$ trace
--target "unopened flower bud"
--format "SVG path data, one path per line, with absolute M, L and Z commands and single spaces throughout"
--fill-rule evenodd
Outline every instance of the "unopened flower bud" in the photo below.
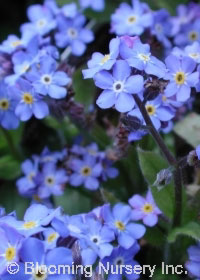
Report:
M 157 175 L 156 181 L 155 181 L 154 185 L 158 186 L 159 187 L 164 187 L 164 186 L 169 184 L 171 182 L 172 176 L 172 172 L 168 169 L 164 169 L 160 171 Z

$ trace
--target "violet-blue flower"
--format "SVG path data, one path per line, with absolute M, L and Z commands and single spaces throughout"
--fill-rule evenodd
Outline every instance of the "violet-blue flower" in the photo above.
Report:
M 83 70 L 83 73 L 84 79 L 91 78 L 93 78 L 96 73 L 102 70 L 110 70 L 116 61 L 117 58 L 119 54 L 119 50 L 120 40 L 119 38 L 115 38 L 111 40 L 109 46 L 109 54 L 104 55 L 98 52 L 95 52 L 92 56 L 91 60 L 88 61 L 88 68 L 90 69 Z
M 41 173 L 39 173 L 36 179 L 38 186 L 39 184 L 38 192 L 38 196 L 42 199 L 48 198 L 49 197 L 53 194 L 54 195 L 62 195 L 64 191 L 64 187 L 68 180 L 68 177 L 65 170 L 63 169 L 58 169 L 54 163 L 50 162 L 45 164 L 44 165 Z
M 148 226 L 152 227 L 156 225 L 158 221 L 158 215 L 160 215 L 162 213 L 156 205 L 150 190 L 147 193 L 146 198 L 143 197 L 139 195 L 135 195 L 131 198 L 129 199 L 129 203 L 132 208 L 133 208 L 132 213 L 132 220 L 136 221 L 141 220 L 143 220 L 143 223 Z
M 51 97 L 56 99 L 60 99 L 66 97 L 67 93 L 66 85 L 70 83 L 70 79 L 66 73 L 62 71 L 56 71 L 57 65 L 56 61 L 52 58 L 49 56 L 43 56 L 40 61 L 40 68 L 39 68 L 35 65 L 31 72 L 26 75 L 27 79 L 31 81 L 37 93 L 39 93 L 43 95 L 47 95 L 47 94 Z
M 107 257 L 102 260 L 101 261 L 103 265 L 107 268 L 107 264 L 111 265 L 114 269 L 110 272 L 108 276 L 108 280 L 115 280 L 117 274 L 117 280 L 121 280 L 125 275 L 126 279 L 133 280 L 135 280 L 139 278 L 139 274 L 134 273 L 134 269 L 135 267 L 140 264 L 138 262 L 134 260 L 135 255 L 139 252 L 140 246 L 136 242 L 132 247 L 127 250 L 122 247 L 119 246 L 113 250 L 112 254 L 108 257 Z M 131 268 L 132 273 L 130 273 L 130 270 L 126 270 L 125 266 L 131 266 L 132 270 Z
M 111 19 L 111 30 L 112 32 L 117 34 L 118 35 L 140 35 L 144 32 L 145 28 L 147 28 L 151 26 L 153 21 L 152 14 L 147 4 L 141 3 L 137 0 L 132 0 L 132 6 L 131 6 L 126 3 L 122 3 L 112 16 Z
M 146 73 L 150 75 L 154 75 L 160 78 L 164 77 L 166 73 L 166 68 L 165 64 L 151 54 L 150 50 L 150 46 L 147 44 L 142 44 L 139 38 L 135 37 L 133 42 L 130 46 L 127 42 L 127 39 L 122 41 L 124 41 L 120 48 L 120 54 L 123 59 L 126 59 L 129 65 L 141 71 L 145 71 Z
M 35 191 L 36 186 L 37 186 L 35 181 L 34 181 L 36 174 L 37 176 L 38 168 L 38 158 L 34 157 L 32 161 L 28 159 L 23 162 L 21 166 L 22 172 L 23 172 L 25 176 L 17 180 L 16 184 L 19 192 L 21 195 L 28 196 L 32 195 Z
M 157 39 L 159 41 L 167 48 L 169 48 L 171 47 L 171 43 L 168 37 L 171 35 L 171 29 L 170 16 L 168 12 L 164 9 L 161 9 L 153 14 L 153 18 L 154 20 L 153 25 L 151 28 L 151 32 Z
M 85 222 L 88 228 L 86 233 L 83 238 L 82 243 L 84 242 L 84 244 L 82 244 L 83 248 L 81 253 L 84 264 L 94 264 L 98 256 L 102 259 L 103 257 L 110 256 L 111 252 L 112 254 L 113 246 L 109 243 L 115 239 L 115 235 L 114 235 L 113 231 L 106 226 L 104 225 L 102 226 L 101 222 L 94 219 L 94 218 L 90 217 L 86 217 Z
M 188 270 L 192 277 L 196 277 L 200 278 L 200 244 L 197 244 L 197 246 L 190 246 L 188 249 L 189 260 L 187 261 L 185 265 L 187 270 Z
M 176 35 L 174 39 L 174 43 L 179 46 L 185 46 L 192 43 L 196 41 L 199 41 L 200 43 L 200 19 L 196 19 L 193 23 L 187 24 L 182 27 L 180 32 Z
M 36 118 L 41 119 L 45 118 L 49 113 L 48 105 L 43 101 L 41 96 L 35 91 L 31 83 L 23 79 L 19 79 L 17 85 L 13 88 L 13 92 L 14 96 L 18 99 L 18 105 L 16 106 L 15 113 L 19 118 L 22 121 L 26 121 L 28 120 L 34 115 Z
M 77 159 L 72 159 L 70 162 L 70 167 L 74 172 L 69 178 L 69 183 L 73 186 L 77 187 L 82 185 L 83 184 L 87 189 L 91 190 L 95 190 L 99 188 L 99 178 L 102 172 L 102 167 L 100 163 L 96 162 L 96 161 L 95 157 L 88 155 L 83 158 L 83 160 Z
M 23 236 L 18 233 L 15 229 L 5 224 L 0 224 L 0 244 L 1 242 L 0 249 L 0 276 L 6 272 L 7 265 L 11 263 L 18 262 L 19 260 L 19 251 L 22 244 L 23 238 Z
M 119 245 L 126 249 L 128 249 L 135 243 L 137 239 L 139 239 L 144 235 L 146 230 L 144 226 L 139 224 L 133 223 L 131 221 L 131 208 L 127 205 L 121 204 L 123 203 L 119 203 L 114 206 L 112 210 L 111 209 L 109 205 L 105 205 L 102 211 L 104 220 L 106 225 L 114 231 L 116 236 L 118 240 Z
M 51 12 L 47 7 L 37 4 L 29 7 L 27 11 L 27 15 L 29 19 L 31 22 L 30 23 L 26 23 L 21 26 L 21 33 L 28 32 L 34 35 L 36 34 L 45 35 L 47 34 L 56 27 L 56 21 L 53 16 Z
M 86 8 L 90 8 L 94 10 L 95 11 L 103 11 L 105 7 L 105 0 L 94 0 L 96 1 L 90 0 L 79 0 L 81 8 L 86 9 Z
M 196 65 L 195 61 L 192 59 L 188 57 L 184 57 L 181 59 L 173 55 L 171 55 L 166 58 L 166 64 L 169 71 L 166 76 L 165 79 L 169 79 L 170 81 L 165 90 L 165 93 L 167 97 L 172 96 L 176 94 L 177 101 L 185 102 L 186 101 L 190 98 L 191 90 L 192 87 L 195 87 L 199 80 L 199 74 L 198 72 L 194 72 Z
M 161 121 L 168 121 L 172 119 L 175 115 L 175 114 L 171 109 L 169 106 L 163 106 L 161 96 L 159 96 L 155 99 L 150 101 L 147 101 L 145 105 L 147 113 L 148 113 L 156 129 L 159 130 L 161 126 Z M 137 117 L 140 120 L 145 124 L 141 113 L 138 107 L 135 109 L 134 109 L 128 113 L 131 116 Z
M 85 27 L 84 26 L 86 22 L 86 18 L 83 15 L 79 14 L 72 19 L 67 19 L 62 16 L 58 16 L 57 20 L 58 24 L 58 31 L 55 35 L 56 45 L 61 48 L 65 48 L 69 46 L 71 47 L 72 54 L 77 55 L 75 56 L 80 56 L 85 52 L 86 48 L 86 44 L 92 42 L 94 38 L 93 32 Z
M 132 94 L 141 92 L 143 88 L 144 80 L 141 75 L 135 75 L 131 76 L 131 69 L 127 62 L 122 60 L 118 60 L 113 67 L 113 72 L 112 74 L 107 71 L 102 71 L 96 74 L 94 78 L 96 86 L 100 88 L 105 89 L 98 98 L 96 102 L 99 107 L 103 109 L 112 108 L 110 107 L 115 106 L 116 110 L 120 112 L 127 112 L 134 108 L 135 103 Z
M 19 125 L 19 120 L 17 116 L 15 114 L 15 109 L 17 104 L 17 100 L 12 94 L 11 90 L 9 90 L 9 88 L 2 80 L 0 83 L 0 123 L 3 128 L 11 130 L 12 129 L 16 129 Z

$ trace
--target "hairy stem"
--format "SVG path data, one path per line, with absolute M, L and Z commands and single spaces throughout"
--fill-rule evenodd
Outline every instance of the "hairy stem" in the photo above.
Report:
M 166 159 L 170 165 L 176 166 L 177 164 L 177 162 L 175 158 L 171 153 L 164 142 L 162 138 L 158 132 L 155 128 L 148 114 L 144 105 L 140 99 L 138 95 L 134 94 L 134 98 L 136 103 L 137 104 L 144 119 L 146 123 L 146 124 L 149 128 L 150 132 L 152 135 L 154 139 L 160 148 Z
M 173 174 L 175 186 L 175 206 L 173 222 L 173 227 L 177 227 L 181 224 L 182 208 L 182 180 L 181 167 L 180 167 L 178 162 L 176 159 L 169 150 L 162 138 L 158 132 L 155 128 L 143 103 L 140 99 L 138 95 L 134 94 L 133 96 L 136 103 L 145 121 L 146 125 L 147 125 L 152 136 L 158 145 L 161 151 L 165 157 L 169 164 L 175 167 L 175 170 Z

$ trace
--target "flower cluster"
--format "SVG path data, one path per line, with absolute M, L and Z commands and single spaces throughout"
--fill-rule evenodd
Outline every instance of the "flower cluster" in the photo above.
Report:
M 139 0 L 132 0 L 132 5 L 128 5 L 127 3 L 122 3 L 112 16 L 111 19 L 111 31 L 117 35 L 142 35 L 146 31 L 148 31 L 148 35 L 152 36 L 154 38 L 162 44 L 166 49 L 171 49 L 172 45 L 185 46 L 199 40 L 199 29 L 200 23 L 199 16 L 200 8 L 198 4 L 192 3 L 185 5 L 178 5 L 177 12 L 176 16 L 170 16 L 169 12 L 165 9 L 161 9 L 156 11 L 152 11 L 146 3 L 140 3 Z
M 21 25 L 21 36 L 9 35 L 7 39 L 0 45 L 0 57 L 1 63 L 0 80 L 0 125 L 6 129 L 15 129 L 19 126 L 19 121 L 27 121 L 33 116 L 38 119 L 42 119 L 49 115 L 49 104 L 52 99 L 64 99 L 67 95 L 67 89 L 70 85 L 71 79 L 66 72 L 61 69 L 59 65 L 60 56 L 58 48 L 69 48 L 73 54 L 79 56 L 83 54 L 86 48 L 86 44 L 91 42 L 94 38 L 92 31 L 85 27 L 86 19 L 78 10 L 76 4 L 73 3 L 59 8 L 54 0 L 48 0 L 42 5 L 34 5 L 29 7 L 27 11 L 29 22 Z
M 32 262 L 35 266 L 38 262 L 38 267 L 33 270 L 33 274 L 26 275 L 27 279 L 39 279 L 40 273 L 43 274 L 44 279 L 59 276 L 54 274 L 50 275 L 45 274 L 45 271 L 40 271 L 44 265 L 47 267 L 54 265 L 65 265 L 70 267 L 74 264 L 79 265 L 93 265 L 97 260 L 105 264 L 108 262 L 115 265 L 120 265 L 128 264 L 133 266 L 139 263 L 132 259 L 140 249 L 137 241 L 145 235 L 145 228 L 142 224 L 135 223 L 131 217 L 131 208 L 126 204 L 119 203 L 112 207 L 108 204 L 97 208 L 86 214 L 82 214 L 70 216 L 64 214 L 61 208 L 52 209 L 40 204 L 32 204 L 26 211 L 23 220 L 18 220 L 15 213 L 6 215 L 3 210 L 0 219 L 0 275 L 2 280 L 7 279 L 17 279 L 24 278 L 24 262 Z M 10 276 L 6 270 L 7 264 L 16 262 L 20 268 L 18 273 Z M 130 279 L 138 279 L 139 276 L 133 273 L 129 276 L 125 271 L 122 273 Z M 72 270 L 69 271 L 65 277 L 73 276 Z M 152 201 L 152 208 L 155 202 Z M 120 279 L 123 276 L 119 274 Z
M 60 152 L 50 152 L 46 147 L 43 151 L 40 156 L 34 154 L 31 159 L 28 159 L 23 162 L 21 167 L 24 175 L 23 177 L 17 180 L 17 187 L 20 194 L 24 196 L 31 197 L 36 200 L 46 200 L 52 195 L 63 195 L 66 183 L 68 183 L 73 187 L 83 186 L 87 189 L 92 191 L 96 190 L 100 187 L 100 183 L 107 180 L 109 178 L 115 178 L 118 174 L 118 170 L 112 166 L 112 162 L 107 157 L 105 152 L 99 151 L 96 143 L 93 143 L 86 147 L 75 145 L 72 148 L 66 149 Z

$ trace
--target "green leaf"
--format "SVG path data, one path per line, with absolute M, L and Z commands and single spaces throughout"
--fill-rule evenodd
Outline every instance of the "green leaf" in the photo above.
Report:
M 65 213 L 71 215 L 76 214 L 83 213 L 87 212 L 91 210 L 91 197 L 88 196 L 84 193 L 80 191 L 80 187 L 78 190 L 71 188 L 67 186 L 67 187 L 63 195 L 61 196 L 54 196 L 53 198 L 55 205 L 55 207 L 61 206 L 64 209 Z
M 175 133 L 182 138 L 188 143 L 195 148 L 196 148 L 196 146 L 200 144 L 200 115 L 199 115 L 195 113 L 190 113 L 182 120 L 177 123 L 174 128 Z
M 168 237 L 168 241 L 172 243 L 176 241 L 177 237 L 181 235 L 190 237 L 196 240 L 196 241 L 200 241 L 200 224 L 194 222 L 190 222 L 182 227 L 179 227 L 174 229 L 169 233 Z
M 14 179 L 20 175 L 20 163 L 13 158 L 13 157 L 8 155 L 0 158 L 0 177 L 1 179 L 10 180 Z
M 0 191 L 0 206 L 5 208 L 7 214 L 13 211 L 16 211 L 17 215 L 18 218 L 21 219 L 23 218 L 24 214 L 30 203 L 29 199 L 21 197 L 18 193 L 16 186 L 12 184 L 8 183 L 5 183 L 1 186 Z
M 140 166 L 141 169 L 143 174 L 149 185 L 151 185 L 155 182 L 157 173 L 161 170 L 168 167 L 168 165 L 164 158 L 160 155 L 154 152 L 149 151 L 145 151 L 139 148 L 138 149 L 138 154 Z M 164 187 L 163 189 L 159 190 L 154 186 L 151 187 L 152 194 L 154 198 L 157 205 L 165 215 L 171 219 L 173 218 L 174 208 L 174 188 L 172 184 L 169 185 Z
M 95 86 L 93 80 L 91 79 L 84 80 L 83 77 L 82 70 L 86 68 L 86 66 L 82 68 L 80 68 L 74 73 L 73 78 L 73 86 L 75 93 L 75 99 L 78 103 L 79 102 L 87 107 L 92 104 L 93 100 L 94 100 Z
M 168 168 L 168 165 L 164 158 L 160 155 L 154 152 L 149 151 L 145 151 L 140 148 L 138 148 L 138 154 L 140 166 L 143 174 L 148 183 L 148 184 L 152 185 L 156 180 L 157 173 L 161 171 L 163 169 Z
M 153 246 L 157 247 L 161 247 L 163 244 L 164 246 L 164 244 L 166 240 L 165 241 L 165 236 L 162 231 L 158 228 L 156 227 L 152 227 L 154 228 L 147 228 L 147 230 L 145 234 L 144 239 L 148 241 L 147 242 Z

